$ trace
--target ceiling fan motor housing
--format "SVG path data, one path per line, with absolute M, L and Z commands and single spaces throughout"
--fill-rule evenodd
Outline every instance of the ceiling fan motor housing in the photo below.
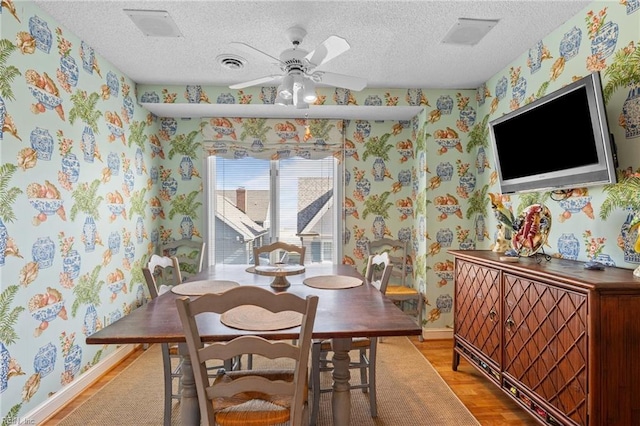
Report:
M 289 73 L 293 71 L 298 71 L 302 73 L 307 73 L 308 69 L 308 61 L 305 60 L 305 56 L 309 53 L 300 49 L 292 48 L 286 50 L 282 52 L 280 56 L 280 60 L 282 63 L 281 67 L 284 72 Z

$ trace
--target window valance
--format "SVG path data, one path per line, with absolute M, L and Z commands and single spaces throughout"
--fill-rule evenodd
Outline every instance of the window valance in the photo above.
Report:
M 333 156 L 342 161 L 344 145 L 343 120 L 321 119 L 281 119 L 259 118 L 206 118 L 201 123 L 201 131 L 203 139 L 203 148 L 206 156 L 220 156 L 225 158 L 234 159 L 249 157 L 272 160 L 294 157 L 300 157 L 308 159 L 316 159 Z

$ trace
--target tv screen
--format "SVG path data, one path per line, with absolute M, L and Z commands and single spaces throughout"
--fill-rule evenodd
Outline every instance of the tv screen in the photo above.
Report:
M 501 192 L 505 194 L 517 192 L 550 190 L 600 185 L 615 182 L 614 150 L 609 132 L 599 73 L 593 73 L 548 95 L 490 122 L 489 126 Z

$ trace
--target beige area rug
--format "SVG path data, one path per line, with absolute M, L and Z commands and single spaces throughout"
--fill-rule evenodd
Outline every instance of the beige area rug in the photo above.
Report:
M 392 426 L 425 426 L 462 426 L 479 424 L 440 377 L 430 364 L 406 337 L 387 337 L 378 345 L 377 384 L 378 418 L 370 418 L 368 395 L 359 390 L 353 390 L 351 396 L 352 405 L 351 426 L 387 425 Z M 163 397 L 162 363 L 159 345 L 152 345 L 143 355 L 85 403 L 72 412 L 58 424 L 62 426 L 99 425 L 104 426 L 130 424 L 143 425 L 162 425 Z M 323 393 L 320 400 L 319 426 L 332 426 L 331 393 Z M 179 402 L 174 405 L 172 424 L 179 425 Z M 353 369 L 351 381 L 358 382 L 360 373 Z M 330 384 L 330 373 L 323 373 L 323 380 Z M 258 367 L 261 361 L 254 359 L 254 366 Z

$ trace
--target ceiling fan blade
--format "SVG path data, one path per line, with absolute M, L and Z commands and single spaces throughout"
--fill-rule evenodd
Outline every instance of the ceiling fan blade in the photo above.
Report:
M 349 43 L 343 38 L 336 36 L 330 36 L 320 45 L 315 49 L 307 54 L 305 57 L 313 66 L 317 67 L 329 61 L 350 49 Z
M 327 72 L 318 71 L 313 73 L 313 77 L 317 79 L 319 83 L 348 89 L 352 90 L 357 91 L 363 90 L 366 86 L 367 82 L 366 79 L 358 77 L 346 75 Z
M 230 89 L 241 89 L 273 81 L 282 77 L 279 75 L 269 75 L 245 82 L 232 85 L 229 86 Z
M 271 62 L 279 66 L 283 63 L 277 58 L 254 47 L 248 44 L 241 42 L 231 42 L 232 45 L 246 52 L 251 53 L 257 53 L 268 59 Z

